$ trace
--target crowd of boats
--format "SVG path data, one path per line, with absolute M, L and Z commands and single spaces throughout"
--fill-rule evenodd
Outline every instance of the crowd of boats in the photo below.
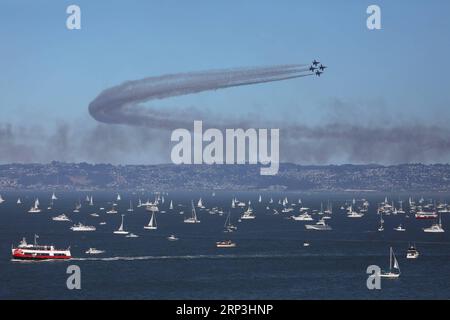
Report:
M 304 205 L 301 199 L 291 202 L 285 197 L 276 201 L 272 198 L 266 199 L 264 204 L 261 194 L 257 200 L 259 204 L 258 208 L 265 208 L 266 213 L 276 215 L 283 215 L 295 222 L 306 222 L 304 226 L 306 230 L 317 231 L 329 231 L 334 230 L 328 222 L 337 212 L 344 215 L 350 219 L 360 219 L 369 213 L 370 202 L 365 199 L 354 199 L 347 201 L 339 208 L 335 209 L 330 201 L 321 204 L 319 209 L 311 209 Z M 192 199 L 190 203 L 190 214 L 185 215 L 184 210 L 185 206 L 181 204 L 175 206 L 173 200 L 170 200 L 169 206 L 164 205 L 167 194 L 156 193 L 154 200 L 144 202 L 139 199 L 136 208 L 144 208 L 149 214 L 149 223 L 143 226 L 144 230 L 158 230 L 157 217 L 159 213 L 176 213 L 184 215 L 183 222 L 187 224 L 200 224 L 197 210 L 214 215 L 226 215 L 223 229 L 223 233 L 232 233 L 238 230 L 237 226 L 232 220 L 231 212 L 241 211 L 237 222 L 256 220 L 257 216 L 254 211 L 251 201 L 241 201 L 235 197 L 231 198 L 230 211 L 217 207 L 208 208 L 201 197 L 195 204 Z M 426 201 L 422 198 L 416 202 L 412 198 L 408 198 L 408 205 L 405 209 L 402 201 L 395 202 L 386 198 L 377 207 L 376 213 L 379 217 L 378 232 L 383 232 L 386 217 L 403 215 L 405 219 L 414 218 L 420 220 L 435 220 L 430 226 L 422 229 L 424 233 L 445 233 L 442 223 L 442 214 L 450 213 L 450 205 L 445 202 Z M 53 246 L 42 246 L 37 244 L 36 235 L 33 244 L 28 244 L 24 238 L 17 246 L 12 248 L 13 259 L 28 260 L 71 259 L 70 248 L 65 250 L 57 249 Z M 390 271 L 380 275 L 387 278 L 397 278 L 400 274 L 399 264 L 391 247 L 390 252 Z M 122 199 L 119 193 L 111 204 L 111 208 L 107 210 L 103 207 L 99 207 L 97 212 L 91 213 L 91 217 L 102 217 L 99 213 L 103 212 L 107 215 L 119 214 L 118 204 Z M 120 225 L 112 233 L 129 238 L 136 238 L 140 236 L 127 230 L 125 223 L 126 214 L 121 214 Z M 76 222 L 69 229 L 74 232 L 93 232 L 97 230 L 96 226 Z M 216 248 L 237 248 L 237 243 L 228 239 L 215 242 Z M 27 212 L 31 214 L 41 213 L 39 198 L 35 198 L 32 206 Z M 73 222 L 67 213 L 51 217 L 54 222 Z M 419 257 L 419 253 L 413 244 L 407 251 L 406 258 L 415 259 Z M 47 210 L 51 211 L 58 198 L 53 192 Z M 102 254 L 106 251 L 90 247 L 85 254 Z M 85 202 L 88 207 L 94 207 L 94 199 L 92 195 L 87 195 Z M 73 213 L 79 213 L 83 204 L 79 201 L 74 206 Z M 134 212 L 133 201 L 129 200 L 129 207 L 125 210 L 129 213 Z M 167 237 L 168 242 L 180 240 L 176 235 L 172 234 Z M 406 232 L 405 227 L 401 224 L 393 230 L 399 232 Z M 22 201 L 19 197 L 15 203 L 22 206 Z M 0 205 L 6 201 L 0 196 Z M 101 221 L 98 225 L 105 225 L 106 221 Z M 305 242 L 302 246 L 309 247 L 309 243 Z

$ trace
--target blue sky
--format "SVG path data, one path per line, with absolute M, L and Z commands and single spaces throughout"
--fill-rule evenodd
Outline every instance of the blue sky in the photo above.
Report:
M 444 0 L 424 1 L 355 1 L 221 1 L 194 0 L 185 1 L 18 1 L 2 0 L 0 14 L 0 104 L 2 111 L 1 123 L 22 124 L 27 121 L 44 122 L 50 126 L 62 121 L 81 121 L 95 126 L 95 120 L 89 117 L 88 105 L 102 90 L 125 81 L 161 74 L 221 68 L 292 63 L 309 63 L 314 57 L 323 60 L 330 68 L 323 78 L 307 78 L 200 94 L 162 101 L 157 107 L 193 105 L 225 114 L 242 114 L 262 111 L 262 116 L 268 118 L 289 116 L 290 121 L 305 123 L 321 123 L 330 117 L 330 106 L 336 100 L 353 107 L 341 110 L 361 117 L 359 121 L 395 121 L 399 118 L 414 121 L 420 119 L 431 124 L 445 122 L 449 115 L 450 94 L 448 88 L 450 45 L 450 3 Z M 82 11 L 82 30 L 70 31 L 65 28 L 66 8 L 70 4 L 78 4 Z M 369 4 L 378 4 L 382 10 L 382 31 L 369 31 L 366 27 L 366 9 Z

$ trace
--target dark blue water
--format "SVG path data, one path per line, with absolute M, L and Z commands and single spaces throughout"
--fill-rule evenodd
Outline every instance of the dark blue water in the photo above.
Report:
M 112 193 L 93 193 L 95 206 L 90 208 L 84 201 L 87 193 L 59 193 L 53 209 L 37 214 L 26 213 L 35 197 L 39 196 L 42 208 L 47 208 L 52 193 L 11 193 L 1 193 L 7 201 L 0 206 L 0 298 L 9 299 L 295 299 L 450 299 L 450 214 L 443 216 L 444 234 L 426 234 L 421 229 L 430 225 L 432 221 L 419 221 L 402 215 L 385 217 L 385 233 L 377 232 L 379 217 L 376 213 L 377 203 L 383 201 L 385 194 L 321 194 L 263 193 L 263 201 L 260 205 L 257 200 L 259 193 L 233 193 L 217 192 L 215 197 L 206 193 L 169 193 L 160 209 L 168 211 L 157 215 L 158 231 L 143 230 L 143 226 L 148 223 L 150 216 L 143 208 L 135 208 L 133 213 L 126 212 L 131 198 L 136 206 L 139 194 L 121 193 L 122 199 L 119 203 L 119 214 L 109 215 L 97 209 L 104 206 L 108 211 L 116 195 Z M 334 205 L 333 219 L 328 221 L 333 228 L 330 232 L 306 231 L 303 222 L 288 221 L 286 214 L 275 215 L 265 209 L 270 196 L 275 200 L 273 207 L 285 196 L 295 203 L 300 196 L 305 206 L 319 210 L 321 201 L 331 200 Z M 251 200 L 257 218 L 253 221 L 236 222 L 243 209 L 233 209 L 233 222 L 238 225 L 238 232 L 224 235 L 223 226 L 226 216 L 212 215 L 203 210 L 197 211 L 201 224 L 192 225 L 183 223 L 184 216 L 177 213 L 183 209 L 188 215 L 191 198 L 196 202 L 201 195 L 207 208 L 217 206 L 229 211 L 233 195 L 244 201 Z M 66 262 L 12 262 L 9 249 L 24 236 L 31 242 L 34 234 L 38 234 L 40 243 L 64 248 L 70 246 L 74 260 Z M 390 245 L 395 249 L 403 275 L 397 280 L 382 280 L 382 290 L 371 291 L 366 288 L 366 268 L 373 264 L 388 267 Z M 340 206 L 354 197 L 366 197 L 371 203 L 370 211 L 361 219 L 349 219 L 339 210 Z M 96 226 L 98 231 L 91 233 L 71 232 L 71 222 L 54 222 L 50 218 L 65 212 L 74 221 Z M 76 263 L 81 269 L 81 290 L 68 290 L 66 286 L 66 267 Z M 138 234 L 140 238 L 126 238 L 112 233 L 120 223 L 120 213 L 125 213 L 125 228 L 129 231 Z M 405 257 L 409 242 L 415 242 L 421 254 L 420 258 L 409 262 Z M 233 249 L 217 249 L 214 242 L 232 238 L 239 246 Z M 83 253 L 90 247 L 106 250 L 105 255 L 89 256 Z M 401 223 L 408 229 L 403 234 L 392 230 Z M 83 205 L 80 213 L 71 212 L 79 199 Z M 170 242 L 165 238 L 172 233 L 179 237 L 180 241 Z M 402 199 L 406 201 L 409 195 L 391 195 L 394 200 Z M 445 195 L 425 195 L 437 200 L 445 200 Z M 142 200 L 153 200 L 154 195 L 141 195 Z M 175 206 L 173 213 L 167 210 L 171 199 Z M 23 206 L 16 205 L 17 196 L 22 198 Z M 101 214 L 98 218 L 89 216 L 94 212 Z M 311 247 L 302 247 L 305 241 L 310 243 Z M 99 225 L 99 221 L 107 221 L 106 226 Z

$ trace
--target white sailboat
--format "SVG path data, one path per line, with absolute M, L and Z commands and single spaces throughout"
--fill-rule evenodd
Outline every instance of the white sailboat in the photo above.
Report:
M 19 197 L 16 203 L 19 205 L 22 204 L 21 200 Z
M 51 200 L 58 200 L 58 199 L 53 191 L 51 198 Z
M 231 221 L 231 212 L 229 212 L 225 221 L 224 228 L 225 228 L 224 232 L 233 232 L 237 230 L 237 227 L 232 224 Z
M 259 197 L 258 202 L 261 203 L 262 202 L 262 198 L 260 194 Z
M 389 271 L 387 272 L 382 272 L 379 277 L 391 279 L 399 278 L 400 274 L 401 274 L 399 265 L 392 247 L 390 249 L 390 260 Z
M 131 199 L 130 201 L 130 205 L 128 209 L 126 210 L 129 212 L 133 212 L 134 211 Z
M 252 220 L 256 218 L 257 217 L 253 214 L 253 210 L 250 205 L 249 205 L 247 210 L 245 211 L 241 217 L 241 220 Z
M 117 201 L 121 201 L 121 197 L 120 194 L 117 194 Z
M 202 201 L 202 198 L 200 198 L 197 204 L 197 207 L 202 209 L 205 208 Z
M 233 197 L 231 207 L 234 208 L 235 208 L 236 204 L 235 205 L 235 200 Z
M 120 224 L 119 229 L 113 232 L 115 234 L 126 235 L 130 232 L 124 230 L 124 216 L 122 213 L 121 218 L 122 216 L 121 225 Z
M 379 233 L 380 232 L 384 231 L 384 220 L 382 216 L 382 213 L 380 213 L 380 225 L 378 229 Z
M 184 219 L 184 223 L 189 223 L 191 224 L 200 223 L 200 220 L 197 219 L 196 211 L 194 205 L 193 206 L 193 201 L 191 201 L 192 211 L 192 216 L 188 218 Z
M 157 228 L 155 213 L 153 211 L 151 217 L 151 218 L 148 225 L 144 226 L 144 229 L 152 230 L 156 230 Z
M 173 210 L 173 202 L 171 199 L 170 203 L 169 210 Z
M 41 212 L 40 208 L 39 207 L 39 201 L 37 197 L 35 201 L 33 208 L 32 206 L 28 212 L 29 213 L 37 213 Z
M 4 201 L 5 203 L 5 201 L 0 194 L 0 203 L 1 205 Z
M 94 205 L 93 198 L 92 194 L 89 200 L 89 205 L 92 206 Z

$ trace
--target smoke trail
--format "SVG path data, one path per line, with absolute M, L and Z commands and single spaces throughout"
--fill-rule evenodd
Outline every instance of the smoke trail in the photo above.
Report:
M 196 93 L 233 87 L 285 80 L 308 76 L 312 75 L 307 65 L 288 65 L 220 70 L 166 75 L 155 77 L 151 77 L 139 80 L 126 82 L 120 85 L 103 91 L 89 106 L 89 111 L 92 117 L 98 121 L 111 124 L 121 124 L 147 126 L 154 128 L 169 129 L 191 125 L 192 119 L 188 119 L 183 115 L 171 112 L 144 108 L 138 104 L 145 102 Z

